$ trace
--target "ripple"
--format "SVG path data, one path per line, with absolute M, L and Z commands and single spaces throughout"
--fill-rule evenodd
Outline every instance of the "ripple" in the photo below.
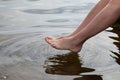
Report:
M 56 79 L 57 78 L 60 80 L 90 80 L 88 79 L 97 80 L 102 80 L 102 76 L 98 74 L 100 74 L 104 75 L 105 74 L 113 73 L 120 70 L 119 68 L 120 66 L 120 54 L 113 49 L 110 53 L 115 55 L 114 56 L 110 56 L 107 48 L 106 50 L 106 46 L 110 48 L 111 46 L 107 45 L 108 43 L 109 45 L 109 40 L 105 41 L 103 38 L 103 35 L 99 36 L 100 41 L 96 42 L 98 40 L 96 39 L 87 43 L 91 43 L 90 45 L 84 46 L 88 49 L 83 49 L 86 51 L 83 51 L 83 56 L 80 56 L 81 54 L 70 53 L 60 54 L 55 50 L 47 45 L 44 41 L 43 35 L 47 34 L 52 35 L 64 34 L 73 31 L 73 26 L 75 26 L 76 25 L 66 24 L 68 25 L 61 24 L 60 26 L 60 22 L 68 22 L 71 20 L 64 19 L 62 18 L 66 17 L 66 14 L 62 15 L 65 17 L 61 18 L 57 18 L 53 15 L 53 16 L 48 17 L 49 15 L 42 16 L 43 17 L 39 20 L 43 20 L 45 19 L 46 23 L 51 22 L 51 24 L 45 24 L 44 23 L 34 24 L 28 21 L 28 25 L 30 23 L 33 25 L 37 25 L 36 26 L 32 26 L 32 28 L 17 28 L 17 24 L 15 24 L 15 29 L 10 27 L 4 27 L 9 24 L 5 24 L 1 23 L 6 21 L 10 23 L 10 21 L 14 21 L 18 19 L 19 19 L 19 23 L 21 23 L 24 27 L 26 22 L 22 23 L 20 17 L 23 18 L 23 17 L 27 18 L 26 20 L 32 19 L 33 20 L 34 19 L 36 15 L 35 14 L 59 14 L 57 15 L 64 13 L 74 13 L 78 14 L 82 12 L 86 11 L 92 7 L 94 3 L 89 3 L 84 5 L 66 6 L 56 8 L 46 9 L 41 8 L 39 5 L 42 5 L 37 2 L 42 0 L 27 0 L 24 2 L 28 2 L 19 6 L 15 8 L 14 9 L 14 5 L 12 6 L 11 5 L 7 7 L 13 7 L 12 9 L 3 8 L 3 10 L 1 6 L 1 11 L 3 12 L 3 16 L 1 12 L 1 14 L 0 19 L 1 17 L 0 32 L 0 59 L 0 79 L 5 80 L 7 80 L 12 77 L 14 78 L 9 80 L 21 80 L 23 79 L 28 80 L 29 79 L 34 80 L 37 76 L 37 80 L 52 80 L 54 79 L 49 79 L 50 77 Z M 13 15 L 17 16 L 16 13 L 11 15 L 8 15 L 7 14 L 10 10 L 10 14 L 11 14 L 11 10 L 20 10 L 26 13 L 34 14 L 33 15 L 28 16 L 20 13 L 19 17 L 15 17 L 15 20 Z M 117 41 L 113 42 L 112 46 L 118 47 L 118 49 L 120 52 L 120 36 L 118 33 L 118 37 L 109 37 L 114 40 L 118 39 Z M 27 8 L 29 5 L 26 4 L 32 3 L 36 1 L 40 9 L 34 8 L 37 6 L 36 5 L 32 5 L 30 4 L 31 7 Z M 57 77 L 52 75 L 50 76 L 46 79 L 46 76 L 41 73 L 46 73 L 44 72 L 48 73 L 46 75 L 50 74 L 57 75 Z M 39 65 L 43 65 L 42 68 L 38 66 L 38 67 L 33 68 L 32 64 Z M 74 79 L 66 79 L 68 75 L 70 75 L 74 76 Z M 12 1 L 14 2 L 14 0 L 3 0 L 1 1 L 6 1 L 5 3 L 7 3 L 7 1 Z M 24 65 L 20 65 L 12 66 L 10 65 L 20 64 L 20 63 Z M 6 71 L 4 72 L 10 75 L 7 75 L 1 72 L 2 71 Z M 103 43 L 107 42 L 103 46 L 98 45 L 100 44 L 104 44 Z M 113 32 L 117 34 L 117 32 L 113 29 L 112 33 Z M 3 68 L 1 68 L 4 65 L 8 65 Z M 59 23 L 57 24 L 52 24 L 53 23 Z M 16 0 L 15 1 L 19 2 L 20 1 Z M 45 66 L 45 67 L 43 70 L 43 66 Z M 41 70 L 43 72 L 38 72 Z M 97 45 L 99 46 L 95 46 L 93 45 Z M 15 5 L 17 5 L 16 2 Z M 105 47 L 105 49 L 102 48 Z M 23 1 L 25 0 L 20 0 Z M 25 5 L 26 7 L 23 6 Z M 107 54 L 109 55 L 104 55 Z M 65 79 L 62 78 L 64 77 Z M 45 65 L 44 64 L 45 61 Z
M 5 27 L 5 25 L 0 25 L 0 29 L 2 27 Z
M 82 6 L 70 6 L 62 7 L 51 9 L 32 9 L 22 10 L 23 12 L 35 14 L 59 14 L 67 12 L 72 13 L 76 13 L 80 12 L 84 10 L 87 10 L 91 8 L 93 4 L 88 4 L 90 5 Z
M 23 10 L 23 12 L 25 12 L 35 14 L 58 14 L 63 13 L 63 10 L 59 9 L 46 9 L 48 10 L 42 9 L 26 9 L 28 10 Z
M 30 1 L 41 1 L 39 0 L 27 0 Z
M 0 0 L 3 1 L 13 1 L 11 0 Z
M 43 73 L 42 74 L 41 67 L 37 67 L 33 65 L 30 65 L 30 63 L 22 64 L 24 63 L 20 63 L 12 66 L 7 67 L 9 66 L 0 67 L 0 80 L 24 80 L 22 79 L 27 80 L 54 80 L 52 79 Z
M 4 75 L 0 73 L 0 79 L 3 80 L 7 80 L 8 76 L 6 75 Z
M 54 23 L 59 22 L 69 22 L 69 20 L 65 19 L 55 19 L 53 20 L 47 20 L 47 22 L 56 22 Z

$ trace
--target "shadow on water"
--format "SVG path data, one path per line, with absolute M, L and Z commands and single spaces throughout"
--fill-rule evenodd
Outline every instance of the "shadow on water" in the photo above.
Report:
M 103 80 L 101 76 L 95 75 L 85 75 L 83 76 L 78 78 L 72 79 L 75 80 L 91 80 L 89 79 L 94 80 Z
M 45 62 L 45 72 L 49 74 L 53 74 L 66 75 L 80 75 L 80 73 L 89 72 L 91 72 L 95 70 L 95 69 L 90 68 L 82 67 L 82 62 L 79 58 L 79 57 L 77 53 L 70 52 L 70 53 L 58 55 L 52 56 L 54 57 L 49 57 Z
M 120 20 L 119 20 L 114 24 L 112 26 L 112 30 L 107 30 L 110 32 L 117 34 L 117 37 L 113 36 L 110 36 L 111 40 L 112 39 L 116 41 L 112 43 L 117 47 L 119 52 L 110 51 L 116 56 L 112 56 L 120 66 Z

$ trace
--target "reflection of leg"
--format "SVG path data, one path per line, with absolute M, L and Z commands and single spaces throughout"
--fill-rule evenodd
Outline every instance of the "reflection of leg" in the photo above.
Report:
M 90 22 L 102 9 L 107 5 L 110 0 L 102 0 L 98 2 L 95 7 L 91 10 L 87 16 L 78 28 L 71 34 L 69 36 L 76 34 L 76 33 L 81 31 L 86 25 L 90 23 Z
M 89 79 L 96 80 L 103 80 L 101 76 L 102 75 L 84 75 L 81 77 L 73 79 L 76 80 L 91 80 Z
M 50 37 L 47 37 L 45 38 L 48 43 L 53 47 L 57 49 L 68 50 L 70 50 L 74 52 L 78 52 L 80 51 L 82 46 L 84 42 L 85 41 L 89 38 L 104 30 L 110 26 L 108 25 L 110 25 L 117 20 L 120 15 L 120 1 L 118 0 L 112 0 L 108 3 L 110 4 L 108 4 L 96 15 L 86 27 L 73 36 L 61 39 L 54 38 Z

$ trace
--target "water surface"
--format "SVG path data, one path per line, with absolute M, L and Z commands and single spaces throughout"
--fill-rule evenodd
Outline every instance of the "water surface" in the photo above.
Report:
M 87 14 L 91 9 L 98 1 L 89 0 L 51 0 L 0 0 L 0 80 L 87 80 L 91 79 L 94 80 L 118 80 L 120 79 L 119 74 L 120 76 L 120 35 L 119 28 L 109 28 L 101 33 L 90 39 L 85 43 L 81 52 L 77 54 L 75 53 L 63 50 L 58 50 L 54 49 L 47 44 L 44 40 L 45 35 L 50 35 L 58 37 L 59 36 L 67 34 L 71 32 L 76 29 L 76 28 L 83 20 Z

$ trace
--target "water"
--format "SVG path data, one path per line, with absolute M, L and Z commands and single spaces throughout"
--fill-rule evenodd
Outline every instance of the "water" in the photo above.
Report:
M 120 75 L 120 35 L 119 30 L 116 28 L 109 28 L 105 31 L 88 40 L 84 45 L 82 51 L 78 54 L 67 51 L 62 50 L 62 51 L 51 48 L 44 40 L 44 37 L 47 35 L 58 36 L 70 33 L 71 32 L 76 29 L 76 28 L 82 21 L 90 10 L 98 1 L 89 0 L 34 0 L 0 0 L 0 80 L 91 80 L 118 80 L 120 79 L 119 75 Z

